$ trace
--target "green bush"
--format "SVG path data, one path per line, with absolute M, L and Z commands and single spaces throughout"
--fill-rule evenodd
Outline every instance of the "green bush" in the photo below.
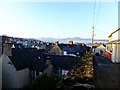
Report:
M 34 89 L 37 90 L 35 89 L 40 90 L 55 90 L 58 84 L 61 79 L 57 76 L 53 74 L 49 74 L 45 73 L 41 75 L 36 78 L 29 84 L 23 88 L 23 90 L 26 89 Z

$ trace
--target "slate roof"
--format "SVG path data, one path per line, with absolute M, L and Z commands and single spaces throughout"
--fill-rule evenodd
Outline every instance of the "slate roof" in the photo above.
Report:
M 87 51 L 87 49 L 84 45 L 84 47 L 80 45 L 74 45 L 76 44 L 71 45 L 65 44 L 59 44 L 60 49 L 63 51 L 67 51 L 68 54 L 72 54 L 83 53 L 86 51 Z
M 2 45 L 8 37 L 6 36 L 2 36 Z
M 68 45 L 69 44 L 60 44 L 57 46 L 59 46 L 61 50 L 66 51 L 67 51 Z
M 23 49 L 17 48 L 13 48 L 12 51 L 12 56 L 9 56 L 10 59 L 17 70 L 21 70 L 26 68 L 35 69 L 34 67 L 36 67 L 36 63 L 41 64 L 41 62 L 35 62 L 38 61 L 39 57 L 41 57 L 41 54 L 45 51 L 43 50 L 38 50 L 34 48 L 21 48 Z
M 12 51 L 12 56 L 9 56 L 9 57 L 11 60 L 13 64 L 17 70 L 21 70 L 27 68 L 34 70 L 41 71 L 43 71 L 45 69 L 47 57 L 50 57 L 51 62 L 55 69 L 56 68 L 61 68 L 65 70 L 69 70 L 70 69 L 80 61 L 80 57 L 69 56 L 59 55 L 53 55 L 45 53 L 45 50 L 38 50 L 34 48 L 21 48 L 23 49 L 17 48 L 13 48 Z
M 43 61 L 46 61 L 48 56 L 49 57 L 50 57 L 51 62 L 54 68 L 61 68 L 65 70 L 69 70 L 70 69 L 74 66 L 80 62 L 80 57 L 69 56 L 59 55 L 45 54 L 44 53 L 42 59 L 43 57 Z
M 87 51 L 90 52 L 91 48 L 92 47 L 86 46 Z
M 52 47 L 52 43 L 48 43 L 50 44 L 46 44 L 46 51 L 50 51 L 50 50 Z
M 14 43 L 15 48 L 24 48 L 24 46 L 22 44 L 18 43 Z

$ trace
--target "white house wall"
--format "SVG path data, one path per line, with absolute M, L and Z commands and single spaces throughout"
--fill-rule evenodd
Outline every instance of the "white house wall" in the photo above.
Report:
M 120 44 L 118 44 L 118 62 L 120 62 Z
M 120 39 L 120 29 L 118 32 L 118 39 Z
M 120 44 L 113 44 L 113 52 L 112 57 L 112 61 L 116 63 L 120 62 Z
M 27 67 L 26 69 L 20 70 L 16 72 L 17 74 L 18 86 L 19 88 L 23 88 L 22 87 L 30 82 L 30 71 Z
M 116 52 L 117 54 L 116 55 L 116 59 L 117 61 L 115 62 L 120 62 L 120 44 L 117 44 L 117 46 L 116 50 L 117 48 Z
M 120 62 L 120 44 L 117 43 L 112 45 L 113 50 L 112 59 L 113 62 Z M 118 30 L 118 31 L 112 34 L 112 38 L 113 42 L 115 40 L 120 40 L 120 30 Z
M 18 87 L 17 84 L 16 69 L 12 63 L 12 65 L 7 62 L 11 62 L 7 55 L 4 54 L 1 56 L 2 60 L 2 84 L 3 88 L 17 88 Z
M 0 90 L 2 89 L 2 57 L 0 57 Z
M 106 51 L 105 47 L 102 45 L 98 46 L 95 50 L 95 53 L 99 53 L 100 55 L 100 50 L 104 51 L 103 52 L 103 55 L 105 55 L 105 51 Z
M 0 90 L 2 89 L 2 59 L 1 54 L 2 56 L 2 37 L 0 35 Z
M 114 62 L 115 54 L 114 55 L 115 51 L 113 44 L 112 46 L 112 52 L 111 61 Z
M 113 40 L 118 40 L 118 32 L 114 32 L 116 33 L 112 34 L 112 40 L 115 41 Z

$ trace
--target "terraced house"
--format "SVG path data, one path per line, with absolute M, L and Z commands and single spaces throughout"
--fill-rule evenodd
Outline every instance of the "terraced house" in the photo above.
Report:
M 106 51 L 106 57 L 110 59 L 112 62 L 116 63 L 120 63 L 120 28 L 118 29 L 112 33 L 111 34 L 109 37 L 109 43 L 107 44 Z

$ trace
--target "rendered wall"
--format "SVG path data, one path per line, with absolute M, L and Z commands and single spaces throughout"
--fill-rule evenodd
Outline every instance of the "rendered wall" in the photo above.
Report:
M 2 89 L 2 58 L 0 58 L 0 90 Z
M 117 44 L 117 46 L 116 50 L 117 48 L 116 53 L 116 59 L 117 61 L 115 62 L 120 62 L 120 44 Z
M 118 40 L 118 31 L 113 34 L 112 35 L 112 41 L 117 40 Z
M 11 62 L 7 55 L 5 55 L 3 54 L 1 58 L 2 58 L 2 84 L 3 88 L 17 88 L 18 87 L 17 84 L 16 69 L 13 64 L 8 63 Z
M 17 71 L 17 75 L 18 87 L 21 88 L 25 85 L 29 83 L 30 81 L 30 70 L 27 68 L 22 70 Z
M 2 89 L 2 57 L 1 59 L 2 51 L 2 37 L 0 35 L 0 90 Z

